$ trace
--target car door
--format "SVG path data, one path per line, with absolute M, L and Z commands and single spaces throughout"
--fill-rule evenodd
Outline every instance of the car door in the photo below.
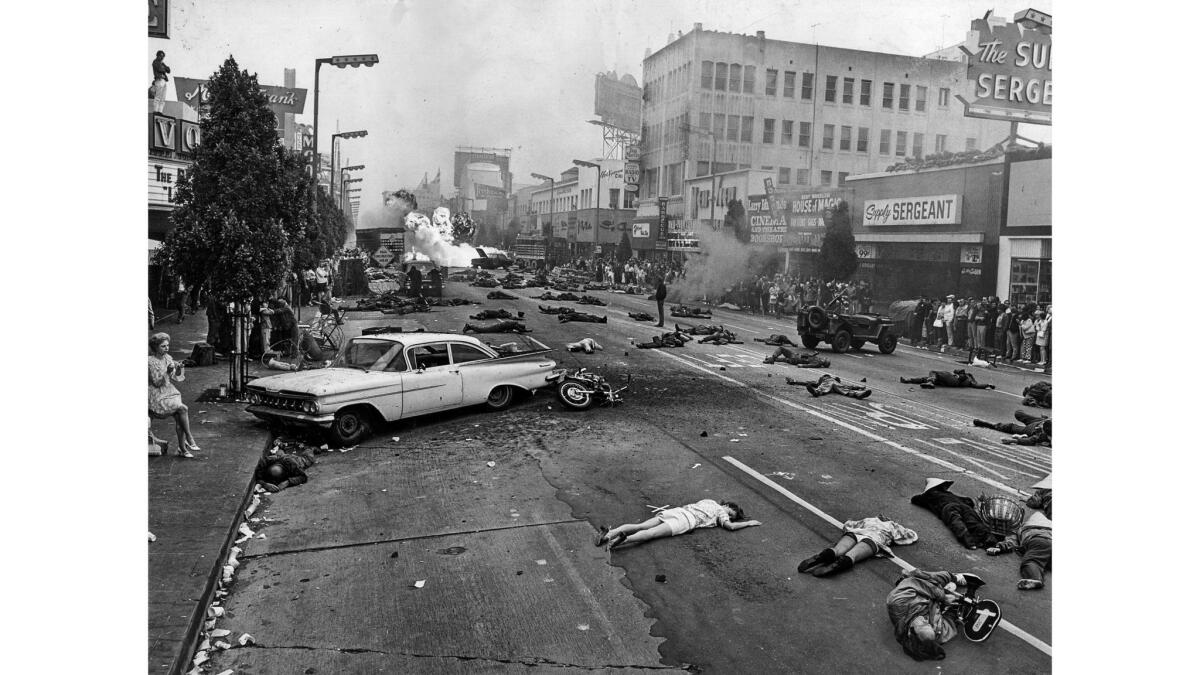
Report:
M 492 356 L 475 346 L 457 342 L 450 343 L 453 364 L 459 368 L 462 379 L 463 397 L 464 406 L 483 403 L 497 382 L 498 373 Z
M 463 403 L 462 378 L 459 367 L 451 363 L 448 344 L 444 342 L 433 342 L 410 347 L 408 351 L 408 361 L 412 368 L 404 374 L 404 411 L 406 417 L 458 406 Z

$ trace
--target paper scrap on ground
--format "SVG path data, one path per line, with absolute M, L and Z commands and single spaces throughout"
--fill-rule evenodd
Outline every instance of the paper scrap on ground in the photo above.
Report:
M 230 635 L 231 631 L 227 629 L 217 629 L 212 631 L 211 637 L 216 638 L 225 637 Z
M 701 463 L 695 463 L 691 468 L 693 469 L 701 466 Z
M 238 639 L 238 643 L 243 646 L 245 646 L 248 644 L 252 644 L 255 642 L 254 637 L 247 633 L 243 633 Z
M 423 588 L 426 582 L 426 580 L 419 580 L 414 583 L 414 587 L 417 588 Z
M 152 542 L 156 541 L 156 537 L 152 532 L 148 532 L 148 542 Z
M 495 467 L 496 465 L 497 464 L 493 461 L 489 461 L 486 463 L 488 467 Z

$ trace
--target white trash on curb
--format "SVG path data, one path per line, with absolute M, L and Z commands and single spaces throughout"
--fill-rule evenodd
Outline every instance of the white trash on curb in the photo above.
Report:
M 157 538 L 152 532 L 148 532 L 148 541 L 151 542 L 155 542 Z
M 346 453 L 357 448 L 359 446 L 355 446 L 347 447 L 338 449 L 340 453 Z
M 207 652 L 201 651 L 196 654 L 193 660 L 193 666 L 199 666 L 208 660 Z
M 230 643 L 223 641 L 217 641 L 214 645 L 215 648 L 221 650 L 227 650 L 232 648 L 232 645 Z
M 691 468 L 693 469 L 701 466 L 701 463 L 695 463 Z
M 251 635 L 247 633 L 243 633 L 237 640 L 240 646 L 244 646 L 255 643 L 255 639 Z
M 414 585 L 415 588 L 423 588 L 426 582 L 427 581 L 423 579 L 415 582 Z
M 224 608 L 218 605 L 214 605 L 209 607 L 207 611 L 207 615 L 211 618 L 218 618 L 224 616 Z
M 242 523 L 239 527 L 238 531 L 242 534 L 248 537 L 252 537 L 255 533 L 246 523 Z
M 259 495 L 255 494 L 251 503 L 245 510 L 244 514 L 248 518 L 253 514 L 261 503 L 261 499 Z M 262 488 L 256 487 L 256 491 Z
M 211 637 L 216 638 L 225 637 L 230 635 L 231 631 L 227 629 L 216 629 L 211 632 Z

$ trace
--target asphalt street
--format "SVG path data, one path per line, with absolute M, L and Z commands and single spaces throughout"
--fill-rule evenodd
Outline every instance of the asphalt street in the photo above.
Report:
M 1049 376 L 1007 368 L 972 371 L 997 390 L 921 389 L 898 379 L 959 367 L 951 357 L 902 346 L 886 357 L 868 345 L 860 352 L 828 355 L 832 374 L 873 388 L 868 400 L 812 396 L 784 378 L 815 379 L 823 370 L 761 363 L 774 349 L 752 339 L 780 332 L 796 340 L 794 322 L 716 309 L 712 322 L 734 330 L 745 344 L 641 350 L 631 346 L 663 330 L 628 318 L 628 312 L 656 312 L 646 297 L 593 291 L 608 307 L 577 305 L 578 310 L 609 317 L 608 324 L 566 322 L 538 312 L 538 304 L 573 305 L 533 299 L 545 289 L 509 290 L 518 300 L 486 300 L 487 289 L 450 282 L 444 294 L 482 303 L 399 317 L 351 311 L 347 336 L 379 324 L 460 332 L 467 316 L 485 307 L 524 311 L 533 336 L 554 348 L 559 365 L 591 368 L 629 387 L 622 406 L 568 414 L 547 389 L 500 414 L 467 409 L 394 424 L 349 452 L 322 454 L 306 485 L 270 496 L 252 526 L 266 537 L 248 540 L 221 626 L 254 634 L 257 645 L 215 654 L 213 672 L 466 672 L 565 669 L 687 670 L 705 672 L 1049 672 L 1053 572 L 1042 592 L 1017 591 L 1017 555 L 993 557 L 962 547 L 935 515 L 908 503 L 930 476 L 951 479 L 957 495 L 1019 494 L 1051 471 L 1050 449 L 1001 445 L 1002 433 L 973 427 L 970 420 L 1011 421 L 1024 387 Z M 979 574 L 987 583 L 982 594 L 1001 603 L 1007 624 L 982 645 L 956 639 L 941 663 L 917 663 L 905 655 L 892 636 L 884 599 L 904 566 Z M 595 526 L 644 521 L 657 508 L 706 498 L 734 500 L 764 526 L 731 533 L 714 528 L 609 553 L 590 544 Z M 840 576 L 824 580 L 796 573 L 796 563 L 838 539 L 840 521 L 884 515 L 918 532 L 918 542 L 894 548 L 897 558 L 866 560 Z M 566 342 L 592 336 L 605 348 L 591 355 L 567 353 Z

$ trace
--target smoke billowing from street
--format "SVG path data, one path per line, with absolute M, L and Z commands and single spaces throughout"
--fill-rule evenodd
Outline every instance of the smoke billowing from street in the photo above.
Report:
M 409 231 L 414 251 L 425 255 L 440 266 L 455 267 L 470 267 L 472 259 L 479 257 L 474 248 L 466 244 L 454 245 L 448 235 L 442 233 L 425 215 L 414 212 L 408 215 L 405 224 Z
M 699 254 L 689 258 L 684 266 L 685 278 L 677 283 L 680 301 L 697 300 L 705 297 L 714 301 L 724 294 L 726 289 L 752 272 L 751 267 L 753 248 L 738 241 L 729 228 L 714 230 L 701 226 L 694 231 L 700 245 Z

